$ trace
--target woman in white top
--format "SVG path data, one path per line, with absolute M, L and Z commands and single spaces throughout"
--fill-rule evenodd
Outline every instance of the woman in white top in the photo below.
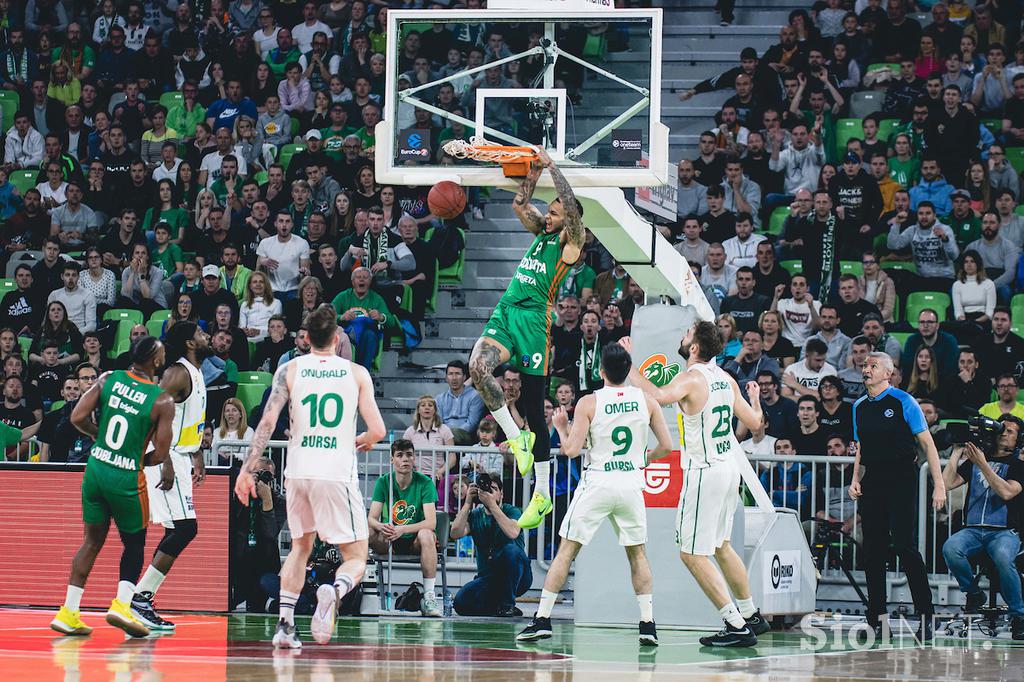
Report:
M 974 250 L 966 250 L 961 257 L 961 264 L 956 281 L 952 284 L 952 300 L 955 319 L 960 322 L 970 321 L 984 325 L 988 324 L 994 311 L 997 298 L 995 284 L 987 275 L 980 254 Z
M 416 448 L 416 471 L 434 479 L 438 494 L 438 509 L 447 511 L 450 498 L 450 475 L 457 473 L 457 457 L 455 453 L 447 453 L 435 448 L 454 445 L 454 436 L 450 428 L 441 421 L 437 408 L 436 399 L 426 394 L 418 399 L 415 413 L 412 418 L 412 423 L 403 434 L 403 438 L 410 440 Z
M 117 294 L 116 278 L 113 272 L 103 267 L 101 252 L 95 247 L 89 247 L 85 252 L 86 268 L 82 273 L 80 279 L 80 286 L 93 293 L 97 304 L 97 315 L 100 319 L 104 313 L 115 305 Z
M 68 184 L 63 177 L 63 172 L 60 164 L 53 162 L 48 162 L 45 167 L 46 181 L 37 185 L 36 189 L 40 192 L 42 207 L 50 214 L 56 208 L 66 203 L 66 192 Z
M 224 404 L 218 425 L 213 431 L 211 450 L 213 456 L 218 458 L 218 463 L 222 465 L 230 465 L 233 458 L 243 459 L 247 450 L 246 445 L 224 445 L 222 441 L 243 441 L 248 444 L 254 437 L 254 430 L 247 425 L 247 418 L 244 406 L 237 398 L 230 398 Z
M 250 340 L 257 343 L 266 337 L 269 321 L 272 316 L 282 314 L 282 306 L 280 301 L 274 298 L 273 290 L 268 278 L 261 272 L 254 272 L 248 282 L 245 298 L 239 309 L 239 326 Z

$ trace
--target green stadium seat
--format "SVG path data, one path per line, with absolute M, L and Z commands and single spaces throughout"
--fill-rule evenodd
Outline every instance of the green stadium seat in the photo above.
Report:
M 3 130 L 6 131 L 13 127 L 14 119 L 19 107 L 18 100 L 14 99 L 0 99 L 0 112 L 2 112 L 2 118 Z M 11 91 L 1 91 L 7 93 Z
M 785 260 L 780 262 L 781 267 L 782 267 L 789 272 L 791 276 L 797 274 L 802 273 L 803 265 L 802 260 Z
M 890 336 L 895 339 L 900 343 L 901 348 L 904 346 L 907 340 L 912 334 L 908 332 L 891 332 Z
M 240 372 L 238 378 L 238 384 L 257 384 L 265 386 L 271 386 L 273 379 L 273 373 L 262 371 L 248 371 L 244 372 Z
M 267 184 L 269 178 L 267 171 L 260 171 L 253 175 L 253 179 L 261 186 Z
M 153 312 L 150 317 L 150 321 L 155 320 L 161 321 L 168 320 L 171 316 L 171 311 L 167 309 L 161 309 Z
M 304 144 L 290 144 L 281 145 L 278 161 L 284 168 L 287 171 L 289 165 L 292 157 L 298 152 L 305 151 L 306 147 Z
M 142 324 L 141 315 L 138 311 L 128 311 L 135 312 L 141 317 L 137 320 L 126 318 L 108 318 L 104 315 L 104 319 L 120 319 L 115 335 L 115 340 L 113 346 L 108 352 L 108 357 L 112 359 L 129 350 L 131 342 L 130 336 L 131 328 L 137 324 Z
M 948 315 L 947 310 L 951 303 L 950 295 L 942 292 L 915 292 L 907 295 L 906 308 L 906 320 L 912 327 L 917 328 L 917 319 L 922 309 L 932 308 L 936 311 L 940 322 L 946 321 Z
M 290 135 L 294 140 L 294 137 L 298 135 L 300 130 L 300 122 L 297 117 L 291 116 L 290 119 Z
M 905 261 L 886 261 L 881 263 L 880 267 L 884 270 L 900 270 L 917 274 L 917 270 L 916 266 L 913 262 Z
M 149 334 L 149 335 L 159 339 L 161 336 L 163 330 L 164 320 L 151 319 L 145 323 Z
M 15 107 L 20 107 L 20 94 L 15 90 L 0 90 L 0 101 L 12 101 Z
M 19 343 L 22 353 L 23 358 L 27 361 L 28 356 L 33 339 L 30 337 L 23 336 L 19 336 L 18 339 Z
M 19 169 L 11 172 L 8 177 L 9 182 L 18 190 L 19 194 L 23 196 L 25 192 L 29 189 L 36 187 L 37 183 L 38 170 L 31 170 Z
M 107 311 L 103 316 L 103 320 L 113 320 L 130 321 L 134 324 L 143 324 L 144 321 L 142 312 L 134 309 L 124 309 L 114 308 Z
M 1024 147 L 1010 147 L 1005 150 L 1008 161 L 1017 173 L 1024 171 Z
M 1017 215 L 1024 215 L 1024 205 L 1019 205 L 1014 209 L 1014 213 Z
M 845 153 L 847 143 L 850 139 L 855 138 L 863 139 L 863 127 L 861 118 L 843 118 L 837 120 L 835 124 L 835 149 L 836 157 L 839 158 Z
M 840 274 L 852 274 L 858 276 L 858 277 L 863 275 L 863 267 L 861 261 L 840 261 Z
M 463 279 L 465 260 L 465 249 L 463 249 L 455 263 L 443 269 L 438 268 L 438 283 L 443 285 L 454 286 L 461 285 Z M 431 227 L 427 231 L 423 237 L 424 241 L 429 241 L 433 234 L 435 228 Z M 465 239 L 464 231 L 460 228 L 455 229 L 459 229 L 461 236 Z M 437 287 L 435 287 L 435 292 L 432 300 L 436 299 L 436 293 Z M 436 306 L 431 305 L 430 308 L 436 308 Z
M 403 295 L 400 304 L 400 309 L 408 313 L 411 313 L 413 304 L 412 295 L 412 287 L 407 285 L 403 285 Z
M 4 294 L 17 288 L 15 281 L 12 279 L 0 279 L 0 297 Z
M 981 124 L 985 126 L 992 134 L 998 138 L 1002 133 L 1002 119 L 986 118 L 981 120 Z
M 769 220 L 769 224 L 765 233 L 778 236 L 782 235 L 784 223 L 786 219 L 790 214 L 790 207 L 786 206 L 779 206 L 773 210 Z
M 182 103 L 183 101 L 183 95 L 181 91 L 174 91 L 162 93 L 159 99 L 159 103 L 166 108 L 169 109 Z
M 261 384 L 238 384 L 235 396 L 242 404 L 246 412 L 246 417 L 252 414 L 253 410 L 261 404 L 267 387 Z
M 889 141 L 892 135 L 894 128 L 901 122 L 897 119 L 882 119 L 879 123 L 879 129 L 878 138 Z

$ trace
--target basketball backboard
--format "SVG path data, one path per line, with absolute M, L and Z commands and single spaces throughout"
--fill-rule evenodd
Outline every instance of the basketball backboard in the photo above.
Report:
M 661 50 L 661 9 L 582 11 L 545 4 L 546 9 L 388 11 L 387 67 L 384 117 L 375 130 L 375 162 L 378 182 L 413 185 L 449 179 L 467 186 L 509 186 L 497 163 L 453 159 L 441 149 L 447 140 L 482 136 L 491 143 L 516 146 L 543 145 L 573 186 L 610 187 L 640 187 L 664 185 L 668 159 L 668 129 L 660 122 Z M 540 183 L 551 184 L 546 173 Z M 448 63 L 438 63 L 443 54 Z

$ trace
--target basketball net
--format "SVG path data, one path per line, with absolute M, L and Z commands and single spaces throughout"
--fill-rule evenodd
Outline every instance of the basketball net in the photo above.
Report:
M 522 177 L 526 175 L 532 161 L 538 158 L 535 150 L 531 147 L 498 145 L 479 136 L 474 136 L 468 141 L 455 139 L 445 143 L 442 148 L 445 153 L 457 159 L 470 159 L 501 164 L 505 177 Z

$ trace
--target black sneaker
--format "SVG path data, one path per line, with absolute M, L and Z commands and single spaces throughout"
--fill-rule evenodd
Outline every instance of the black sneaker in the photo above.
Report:
M 639 621 L 639 641 L 641 645 L 654 646 L 658 646 L 658 641 L 655 622 L 653 621 Z
M 1011 619 L 1011 636 L 1013 640 L 1024 640 L 1024 617 L 1020 616 L 1013 616 Z
M 513 605 L 499 607 L 495 615 L 497 617 L 509 618 L 522 617 L 524 614 L 519 608 Z
M 155 610 L 151 593 L 147 592 L 134 595 L 131 604 L 131 611 L 135 617 L 144 623 L 151 631 L 158 632 L 168 632 L 173 633 L 176 627 L 175 624 L 162 618 Z
M 747 627 L 757 636 L 761 635 L 767 632 L 771 629 L 770 623 L 764 618 L 762 616 L 758 609 L 751 617 L 745 619 Z
M 754 647 L 757 643 L 757 637 L 746 624 L 743 628 L 737 628 L 728 623 L 726 623 L 724 628 L 716 634 L 712 636 L 701 637 L 699 641 L 702 646 L 709 647 Z
M 975 593 L 968 593 L 966 596 L 966 602 L 963 608 L 963 613 L 968 614 L 975 614 L 980 613 L 981 608 L 986 604 L 986 594 L 980 591 Z
M 551 626 L 550 618 L 540 617 L 534 617 L 528 626 L 517 635 L 517 641 L 534 641 L 536 640 L 550 638 L 553 634 Z

